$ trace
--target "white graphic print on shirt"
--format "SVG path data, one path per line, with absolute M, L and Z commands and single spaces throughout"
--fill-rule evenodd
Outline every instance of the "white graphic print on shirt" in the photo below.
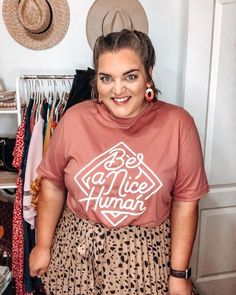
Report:
M 145 202 L 158 191 L 162 186 L 162 182 L 157 176 L 144 162 L 144 157 L 142 153 L 134 153 L 125 143 L 120 142 L 94 159 L 76 174 L 74 178 L 81 191 L 84 193 L 84 197 L 80 198 L 79 202 L 84 203 L 86 211 L 91 210 L 98 211 L 98 209 L 112 226 L 117 226 L 128 217 L 141 215 L 146 211 Z

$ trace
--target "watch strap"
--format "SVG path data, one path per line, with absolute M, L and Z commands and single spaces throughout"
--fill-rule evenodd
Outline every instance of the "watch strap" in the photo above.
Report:
M 171 268 L 170 269 L 170 275 L 174 277 L 179 278 L 189 279 L 191 276 L 191 269 L 190 267 L 188 268 L 184 271 L 175 270 Z

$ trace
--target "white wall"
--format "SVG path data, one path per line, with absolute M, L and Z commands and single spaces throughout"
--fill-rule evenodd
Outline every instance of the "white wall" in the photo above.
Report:
M 76 68 L 85 69 L 92 66 L 92 51 L 88 44 L 86 36 L 86 17 L 89 9 L 94 1 L 92 0 L 68 0 L 70 8 L 70 25 L 67 33 L 64 39 L 56 46 L 50 49 L 39 51 L 28 49 L 17 43 L 10 35 L 7 30 L 3 21 L 2 14 L 0 16 L 0 78 L 4 80 L 5 84 L 8 89 L 15 89 L 15 80 L 17 76 L 24 74 L 74 74 Z M 178 104 L 182 104 L 183 89 L 182 76 L 184 75 L 185 63 L 185 55 L 187 32 L 187 23 L 188 1 L 184 0 L 140 0 L 147 14 L 149 23 L 149 34 L 156 50 L 157 58 L 157 65 L 154 71 L 154 80 L 157 86 L 162 92 L 162 99 Z M 0 133 L 2 131 L 3 125 L 7 127 L 11 119 L 7 119 L 5 114 L 4 119 L 0 117 Z M 1 7 L 4 0 L 0 0 Z

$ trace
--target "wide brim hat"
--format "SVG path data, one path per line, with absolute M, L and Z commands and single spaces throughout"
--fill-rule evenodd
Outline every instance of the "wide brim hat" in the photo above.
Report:
M 68 29 L 70 18 L 70 12 L 67 0 L 4 0 L 2 7 L 3 18 L 8 31 L 15 41 L 16 41 L 24 47 L 36 50 L 41 50 L 53 47 L 63 39 Z
M 89 45 L 93 49 L 96 39 L 101 35 L 107 35 L 108 33 L 120 31 L 123 29 L 136 30 L 148 33 L 148 20 L 144 9 L 140 2 L 136 0 L 118 0 L 96 0 L 91 7 L 89 11 L 87 16 L 86 27 L 86 32 Z

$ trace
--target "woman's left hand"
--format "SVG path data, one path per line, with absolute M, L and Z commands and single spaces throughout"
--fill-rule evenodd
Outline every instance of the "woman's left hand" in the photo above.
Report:
M 169 291 L 168 295 L 192 295 L 192 283 L 190 279 L 183 279 L 177 278 L 170 276 L 169 281 Z

